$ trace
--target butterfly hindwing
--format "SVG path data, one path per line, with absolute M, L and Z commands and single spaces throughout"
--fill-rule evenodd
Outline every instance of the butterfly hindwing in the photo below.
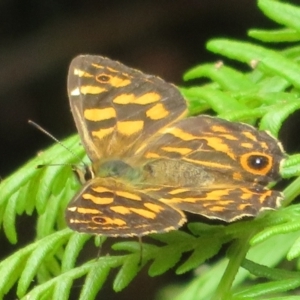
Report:
M 164 232 L 176 229 L 181 226 L 186 221 L 185 216 L 181 211 L 155 199 L 148 195 L 141 193 L 127 185 L 112 178 L 96 178 L 89 182 L 69 204 L 66 213 L 66 219 L 70 228 L 76 231 L 95 234 L 101 234 L 109 236 L 140 236 L 156 232 Z
M 254 186 L 243 184 L 244 185 L 220 186 L 220 185 L 204 187 L 198 190 L 189 187 L 180 189 L 166 188 L 162 190 L 160 201 L 171 206 L 181 210 L 195 214 L 204 216 L 210 219 L 216 219 L 228 222 L 231 222 L 246 217 L 250 217 L 257 216 L 261 211 L 278 208 L 283 197 L 284 196 L 280 192 L 267 189 L 261 186 Z

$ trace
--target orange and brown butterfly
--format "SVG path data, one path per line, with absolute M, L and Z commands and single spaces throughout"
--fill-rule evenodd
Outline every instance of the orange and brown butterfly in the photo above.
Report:
M 187 104 L 176 87 L 155 76 L 148 75 L 105 57 L 89 55 L 82 55 L 75 58 L 70 65 L 68 80 L 68 90 L 71 108 L 79 134 L 88 156 L 92 163 L 90 177 L 70 203 L 66 211 L 66 219 L 69 227 L 75 231 L 110 236 L 138 236 L 175 230 L 186 222 L 185 211 L 210 218 L 231 222 L 246 216 L 255 216 L 261 211 L 278 207 L 282 198 L 282 193 L 267 188 L 268 184 L 280 178 L 279 171 L 285 155 L 279 142 L 267 133 L 245 124 L 229 122 L 218 118 L 203 115 L 187 118 Z

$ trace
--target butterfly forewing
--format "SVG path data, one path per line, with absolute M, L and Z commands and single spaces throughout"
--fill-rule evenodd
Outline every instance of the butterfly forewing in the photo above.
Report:
M 202 115 L 181 120 L 169 127 L 161 131 L 159 136 L 145 148 L 142 156 L 147 160 L 154 161 L 164 160 L 165 164 L 178 161 L 178 164 L 190 163 L 190 169 L 198 168 L 208 173 L 214 174 L 213 186 L 220 182 L 242 184 L 241 182 L 261 183 L 266 184 L 279 179 L 280 165 L 285 156 L 281 146 L 278 141 L 267 133 L 262 131 L 257 131 L 254 127 L 240 123 L 234 123 L 224 120 Z M 196 178 L 194 183 L 197 184 Z
M 136 70 L 127 67 L 122 64 L 103 57 L 87 55 L 75 57 L 70 66 L 68 80 L 68 91 L 72 112 L 79 132 L 89 156 L 93 161 L 105 157 L 123 157 L 130 156 L 137 149 L 148 143 L 158 131 L 186 115 L 186 104 L 176 87 L 157 77 L 144 74 Z

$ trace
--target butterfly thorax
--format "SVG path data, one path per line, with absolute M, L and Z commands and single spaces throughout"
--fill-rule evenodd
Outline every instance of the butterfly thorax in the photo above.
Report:
M 108 160 L 99 164 L 98 166 L 94 165 L 93 167 L 95 174 L 96 177 L 100 177 L 104 178 L 111 177 L 123 179 L 126 181 L 135 182 L 139 181 L 138 182 L 142 180 L 142 173 L 139 169 L 135 168 L 134 168 L 125 162 L 121 160 L 117 159 L 112 159 L 114 160 Z

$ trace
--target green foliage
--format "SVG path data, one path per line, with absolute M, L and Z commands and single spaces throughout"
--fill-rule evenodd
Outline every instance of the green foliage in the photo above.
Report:
M 158 276 L 171 269 L 180 274 L 200 268 L 192 281 L 177 290 L 173 298 L 178 300 L 207 299 L 299 299 L 292 293 L 300 288 L 300 222 L 300 204 L 288 205 L 300 194 L 300 177 L 293 181 L 284 189 L 285 199 L 282 209 L 261 215 L 253 220 L 242 221 L 227 225 L 208 225 L 201 223 L 189 223 L 189 232 L 178 231 L 151 236 L 153 243 L 142 243 L 127 241 L 115 243 L 111 251 L 114 255 L 104 256 L 79 263 L 78 259 L 91 237 L 65 229 L 64 212 L 66 205 L 80 187 L 74 177 L 70 166 L 64 166 L 36 168 L 37 165 L 56 163 L 72 164 L 78 160 L 59 145 L 55 145 L 28 163 L 0 184 L 0 223 L 7 238 L 14 245 L 19 241 L 15 223 L 19 215 L 37 213 L 35 242 L 15 252 L 0 262 L 0 298 L 16 287 L 16 297 L 23 299 L 68 299 L 75 279 L 84 278 L 79 299 L 94 299 L 109 275 L 112 269 L 119 269 L 112 286 L 115 291 L 123 290 L 147 264 L 149 276 Z M 254 70 L 245 73 L 221 63 L 200 65 L 187 72 L 184 76 L 185 80 L 206 77 L 210 82 L 204 85 L 180 89 L 189 102 L 190 115 L 195 115 L 212 109 L 219 117 L 234 121 L 254 123 L 260 118 L 260 129 L 267 130 L 276 136 L 286 118 L 300 108 L 299 94 L 300 86 L 300 46 L 294 46 L 278 51 L 252 43 L 225 39 L 214 39 L 207 43 L 207 49 L 217 54 L 252 66 Z M 273 31 L 250 30 L 248 35 L 263 42 L 298 42 L 300 38 L 300 8 L 273 0 L 259 0 L 258 5 L 264 14 L 284 27 Z M 289 178 L 300 174 L 300 153 L 288 156 L 281 170 L 282 177 Z M 80 157 L 84 157 L 84 151 L 79 145 L 78 135 L 67 140 L 63 143 Z M 230 244 L 226 257 L 206 265 L 207 261 L 218 253 L 224 244 Z M 286 261 L 290 261 L 288 270 L 283 266 Z M 167 299 L 162 293 L 159 299 Z

